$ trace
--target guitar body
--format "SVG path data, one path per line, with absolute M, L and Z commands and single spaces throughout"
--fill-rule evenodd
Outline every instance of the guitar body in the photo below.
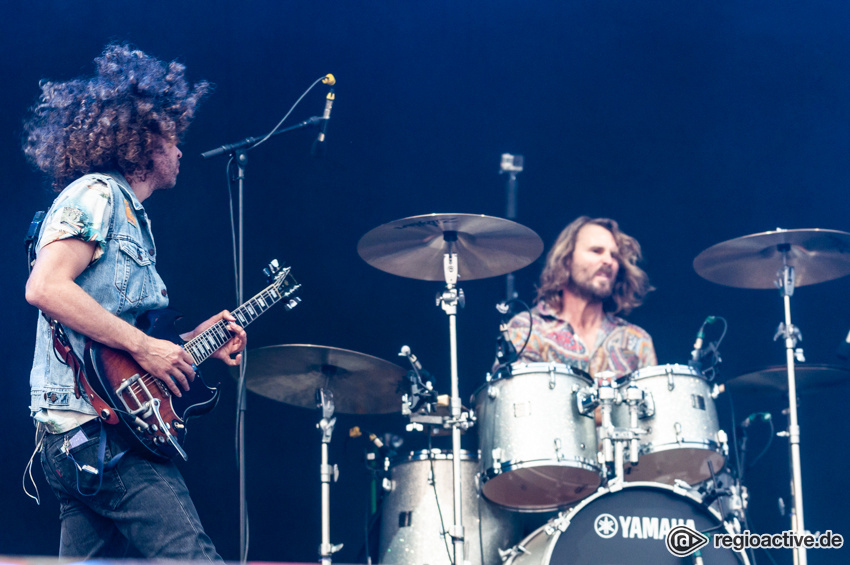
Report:
M 85 373 L 81 379 L 88 395 L 95 405 L 102 406 L 100 417 L 109 424 L 115 423 L 116 414 L 133 439 L 155 457 L 167 459 L 180 455 L 185 461 L 188 457 L 182 446 L 186 435 L 186 420 L 207 413 L 215 407 L 220 395 L 218 388 L 207 386 L 196 367 L 228 342 L 234 336 L 227 328 L 228 322 L 224 320 L 217 321 L 187 342 L 183 341 L 174 328 L 174 323 L 180 316 L 175 310 L 161 309 L 148 312 L 137 319 L 137 327 L 151 337 L 167 340 L 182 346 L 195 361 L 196 373 L 188 391 L 183 391 L 181 397 L 173 396 L 163 382 L 149 374 L 127 353 L 90 340 L 86 345 L 84 355 Z M 244 328 L 276 303 L 283 301 L 287 310 L 294 308 L 301 300 L 292 296 L 301 286 L 290 276 L 290 267 L 281 267 L 275 259 L 263 272 L 272 280 L 268 287 L 232 311 L 234 318 Z
M 86 346 L 85 354 L 86 374 L 92 389 L 114 408 L 119 418 L 139 443 L 153 455 L 162 458 L 170 458 L 178 454 L 187 458 L 182 448 L 186 434 L 186 421 L 192 417 L 202 415 L 212 410 L 218 402 L 220 393 L 217 387 L 208 387 L 198 371 L 188 391 L 182 391 L 182 397 L 176 397 L 168 390 L 163 382 L 145 372 L 128 353 L 89 340 Z M 149 336 L 184 345 L 173 325 L 181 315 L 170 308 L 147 312 L 138 319 L 136 325 Z

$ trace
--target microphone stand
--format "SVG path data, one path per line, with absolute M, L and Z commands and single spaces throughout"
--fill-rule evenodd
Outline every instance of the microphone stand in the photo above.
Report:
M 512 155 L 507 153 L 502 155 L 500 169 L 500 174 L 507 173 L 508 177 L 506 188 L 506 213 L 505 218 L 514 221 L 517 216 L 517 174 L 522 172 L 524 159 L 522 155 Z M 506 274 L 506 302 L 517 298 L 514 282 L 515 278 L 513 273 Z
M 268 136 L 249 137 L 241 141 L 204 152 L 200 156 L 205 159 L 225 154 L 231 156 L 237 167 L 236 179 L 238 191 L 237 244 L 236 304 L 243 304 L 244 242 L 244 181 L 246 176 L 247 152 L 262 140 L 284 133 L 318 125 L 323 122 L 324 118 L 314 116 L 293 126 L 279 130 Z M 244 428 L 246 408 L 246 381 L 247 351 L 244 351 L 240 367 L 237 388 L 237 462 L 239 470 L 240 526 L 240 563 L 247 563 L 248 539 L 248 522 L 247 511 Z M 228 183 L 233 181 L 228 177 Z

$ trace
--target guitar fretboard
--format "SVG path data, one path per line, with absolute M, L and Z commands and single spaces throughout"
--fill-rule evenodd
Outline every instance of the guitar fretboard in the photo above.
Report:
M 239 325 L 244 328 L 255 320 L 275 304 L 296 290 L 298 285 L 286 289 L 286 293 L 281 293 L 278 287 L 280 283 L 276 282 L 271 285 L 231 312 Z M 197 336 L 184 344 L 184 349 L 189 352 L 195 361 L 196 366 L 211 356 L 229 340 L 234 334 L 225 328 L 230 322 L 222 320 L 217 322 Z M 286 285 L 287 281 L 285 276 L 281 282 Z

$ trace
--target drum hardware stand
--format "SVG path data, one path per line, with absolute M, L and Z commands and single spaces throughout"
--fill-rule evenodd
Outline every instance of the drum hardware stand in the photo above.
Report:
M 608 476 L 613 470 L 613 477 L 609 482 L 609 489 L 617 490 L 617 485 L 622 486 L 625 477 L 626 449 L 628 449 L 628 463 L 633 466 L 638 464 L 640 449 L 640 436 L 648 432 L 637 424 L 640 417 L 648 417 L 655 413 L 650 396 L 647 402 L 646 392 L 632 382 L 626 388 L 624 395 L 617 392 L 612 374 L 604 373 L 598 377 L 596 389 L 597 399 L 592 398 L 593 393 L 577 393 L 578 411 L 583 415 L 592 414 L 599 405 L 601 413 L 601 425 L 599 431 L 602 449 L 599 455 L 599 462 L 605 466 Z M 620 428 L 613 426 L 612 415 L 614 404 L 626 403 L 629 408 L 629 428 Z
M 800 429 L 797 410 L 797 396 L 795 372 L 795 359 L 803 362 L 804 358 L 801 349 L 797 349 L 797 342 L 802 339 L 800 330 L 794 326 L 791 321 L 790 299 L 794 292 L 795 278 L 794 267 L 787 264 L 787 255 L 790 250 L 790 244 L 779 244 L 778 249 L 783 255 L 783 267 L 777 274 L 776 284 L 782 294 L 785 320 L 779 326 L 775 339 L 782 335 L 785 341 L 788 382 L 789 412 L 789 426 L 788 430 L 791 456 L 791 471 L 792 475 L 791 492 L 793 503 L 791 518 L 792 530 L 797 533 L 805 533 L 803 508 L 800 443 Z M 806 547 L 796 547 L 794 551 L 794 565 L 807 565 Z
M 321 460 L 320 473 L 321 487 L 322 539 L 320 547 L 320 562 L 324 565 L 329 565 L 332 561 L 331 555 L 342 548 L 343 544 L 334 545 L 330 543 L 330 488 L 331 478 L 335 483 L 338 478 L 338 466 L 328 464 L 328 448 L 336 421 L 334 414 L 333 391 L 319 388 L 316 392 L 316 406 L 322 410 L 322 418 L 317 426 L 322 432 Z
M 458 272 L 458 257 L 452 246 L 457 240 L 457 231 L 445 231 L 443 235 L 449 249 L 444 255 L 444 273 L 446 284 L 445 290 L 437 296 L 436 303 L 445 311 L 449 318 L 451 370 L 450 423 L 452 430 L 452 458 L 454 522 L 449 532 L 453 543 L 453 565 L 461 565 L 464 561 L 464 529 L 462 520 L 461 465 L 460 455 L 461 433 L 461 425 L 464 421 L 459 393 L 459 384 L 457 358 L 457 327 L 456 322 L 458 306 L 463 307 L 465 302 L 462 290 L 457 288 Z

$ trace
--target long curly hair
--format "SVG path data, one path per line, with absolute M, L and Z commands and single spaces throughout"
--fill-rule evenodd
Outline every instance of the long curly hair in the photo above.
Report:
M 92 78 L 80 78 L 64 82 L 40 81 L 41 94 L 24 122 L 23 150 L 29 161 L 51 178 L 53 190 L 59 191 L 77 177 L 89 173 L 116 170 L 128 177 L 152 171 L 154 154 L 161 146 L 161 139 L 175 143 L 180 141 L 194 116 L 198 103 L 213 87 L 205 80 L 190 86 L 184 75 L 185 66 L 175 61 L 166 63 L 126 44 L 110 44 L 95 61 L 96 73 Z
M 542 301 L 555 311 L 560 311 L 563 304 L 562 292 L 570 280 L 572 258 L 579 230 L 587 224 L 599 225 L 612 233 L 618 247 L 618 258 L 619 268 L 611 296 L 602 303 L 604 312 L 627 314 L 642 304 L 646 294 L 655 289 L 649 283 L 648 275 L 637 265 L 642 258 L 641 249 L 637 240 L 621 231 L 616 221 L 606 218 L 591 218 L 587 216 L 581 216 L 569 224 L 561 233 L 547 256 L 546 263 L 540 278 L 536 301 Z

